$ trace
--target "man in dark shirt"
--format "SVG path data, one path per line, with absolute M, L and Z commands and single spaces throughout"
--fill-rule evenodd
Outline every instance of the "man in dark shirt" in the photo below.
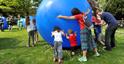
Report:
M 111 51 L 111 49 L 115 47 L 115 33 L 117 29 L 118 25 L 117 21 L 114 16 L 110 13 L 108 12 L 104 12 L 98 11 L 99 16 L 100 14 L 101 19 L 105 21 L 108 26 L 107 27 L 105 33 L 105 44 L 106 48 L 105 49 L 109 51 Z

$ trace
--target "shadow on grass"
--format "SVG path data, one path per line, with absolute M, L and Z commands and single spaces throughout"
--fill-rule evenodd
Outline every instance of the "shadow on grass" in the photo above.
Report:
M 41 40 L 37 42 L 36 45 L 37 46 L 44 46 L 49 45 L 45 40 Z
M 0 49 L 7 49 L 16 48 L 18 44 L 20 41 L 17 40 L 13 38 L 0 38 Z

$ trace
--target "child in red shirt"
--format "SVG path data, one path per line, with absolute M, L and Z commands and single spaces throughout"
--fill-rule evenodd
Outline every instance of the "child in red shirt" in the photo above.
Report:
M 71 55 L 74 55 L 75 53 L 75 47 L 77 46 L 76 33 L 75 33 L 70 29 L 69 28 L 68 33 L 66 36 L 70 43 L 71 49 Z
M 95 37 L 95 41 L 100 43 L 104 46 L 105 45 L 102 39 L 102 23 L 104 22 L 102 22 L 100 17 L 97 15 L 97 17 L 93 16 L 92 17 L 92 21 L 94 25 L 94 31 Z

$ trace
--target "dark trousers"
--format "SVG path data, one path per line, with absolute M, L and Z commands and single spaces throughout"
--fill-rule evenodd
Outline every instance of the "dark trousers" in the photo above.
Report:
M 117 29 L 118 25 L 108 25 L 108 26 L 105 33 L 105 45 L 107 50 L 111 50 L 111 48 L 115 47 L 115 33 Z
M 30 41 L 32 37 L 32 45 L 34 45 L 34 31 L 33 30 L 29 32 L 28 33 L 28 44 L 30 47 Z
M 94 28 L 95 40 L 95 41 L 99 41 L 100 35 L 102 31 L 101 26 L 97 25 L 99 26 L 95 26 Z
M 3 31 L 4 31 L 3 27 L 3 23 L 0 23 L 0 30 Z

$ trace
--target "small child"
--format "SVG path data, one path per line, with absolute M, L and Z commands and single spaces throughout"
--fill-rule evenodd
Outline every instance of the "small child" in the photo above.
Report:
M 63 56 L 62 51 L 62 44 L 63 40 L 62 39 L 62 35 L 64 35 L 64 32 L 62 31 L 61 30 L 57 25 L 55 28 L 54 26 L 54 29 L 52 33 L 52 35 L 54 38 L 54 61 L 57 61 L 57 59 L 59 63 L 62 63 L 62 54 Z
M 101 23 L 101 19 L 97 14 L 97 19 L 94 15 L 92 18 L 92 20 L 94 24 L 94 29 L 95 37 L 95 41 L 99 42 L 103 45 L 105 45 L 103 41 L 102 40 L 101 36 L 102 34 Z
M 36 19 L 34 17 L 32 21 L 34 28 L 33 26 L 34 30 L 34 36 L 35 40 L 34 38 L 36 44 L 38 41 L 38 33 L 36 23 Z
M 75 55 L 75 47 L 77 46 L 76 33 L 74 33 L 70 28 L 68 31 L 68 34 L 66 34 L 66 38 L 70 40 L 69 41 L 71 46 L 71 55 Z

